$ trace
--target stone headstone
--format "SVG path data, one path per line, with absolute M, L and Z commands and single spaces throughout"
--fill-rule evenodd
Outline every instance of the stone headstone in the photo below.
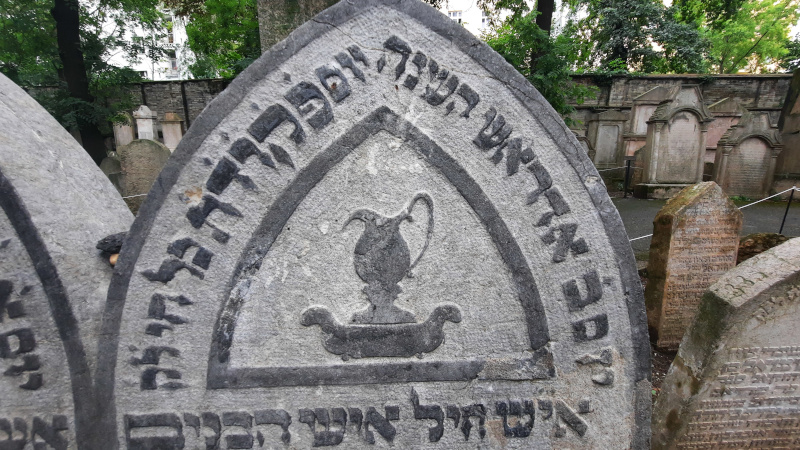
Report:
M 645 145 L 648 125 L 647 122 L 655 111 L 660 103 L 672 97 L 674 89 L 667 86 L 656 86 L 633 99 L 628 127 L 623 136 L 625 152 L 626 155 L 632 155 Z
M 99 410 L 101 436 L 129 447 L 228 445 L 307 448 L 315 446 L 422 448 L 531 447 L 647 448 L 649 436 L 649 348 L 639 281 L 622 223 L 583 148 L 541 95 L 498 55 L 457 24 L 420 1 L 343 1 L 311 20 L 249 67 L 195 120 L 152 189 L 123 247 L 112 289 L 100 378 L 108 383 L 100 396 L 113 410 Z
M 625 154 L 623 136 L 625 125 L 629 119 L 629 114 L 627 113 L 614 110 L 610 110 L 599 113 L 593 115 L 588 124 L 588 138 L 593 144 L 596 154 L 593 160 L 596 167 L 601 168 L 612 168 L 622 166 Z
M 176 113 L 168 112 L 164 114 L 164 118 L 161 122 L 163 140 L 164 144 L 171 152 L 175 150 L 183 135 L 183 120 Z
M 114 142 L 116 148 L 126 145 L 135 139 L 133 127 L 133 120 L 129 114 L 125 113 L 126 122 L 113 124 Z
M 117 153 L 121 169 L 120 183 L 122 190 L 122 194 L 131 211 L 137 213 L 139 208 L 144 201 L 146 195 L 150 190 L 170 156 L 170 150 L 159 142 L 143 139 L 138 139 L 125 146 L 118 148 Z
M 702 182 L 706 145 L 707 124 L 713 119 L 703 101 L 702 93 L 697 85 L 684 85 L 674 89 L 673 97 L 660 103 L 648 121 L 646 151 L 643 156 L 644 170 L 643 178 L 646 186 L 638 187 L 639 192 L 647 192 L 661 188 L 665 185 L 684 185 Z
M 785 150 L 779 155 L 776 169 L 776 173 L 780 175 L 786 175 L 796 179 L 796 174 L 800 173 L 800 70 L 795 70 L 793 74 L 790 86 L 785 98 L 778 124 L 782 140 L 785 146 Z
M 706 152 L 705 163 L 714 162 L 716 154 L 718 141 L 727 130 L 738 123 L 745 110 L 740 104 L 738 99 L 734 97 L 729 97 L 707 106 L 714 120 L 708 124 L 708 128 L 706 142 Z
M 109 179 L 116 189 L 122 196 L 122 188 L 121 184 L 122 174 L 122 170 L 120 162 L 115 153 L 113 156 L 108 156 L 101 161 L 99 168 Z
M 800 412 L 798 394 L 800 354 L 800 335 L 797 331 L 800 313 L 800 240 L 793 239 L 746 261 L 720 278 L 704 296 L 698 312 L 662 385 L 662 389 L 655 405 L 653 449 L 689 448 L 798 448 L 800 444 Z
M 645 292 L 648 321 L 651 337 L 655 338 L 657 347 L 669 350 L 676 350 L 697 309 L 700 299 L 707 288 L 727 271 L 735 266 L 742 219 L 742 214 L 715 182 L 705 182 L 684 189 L 679 194 L 668 201 L 655 217 L 648 264 L 648 281 Z
M 145 105 L 141 105 L 133 114 L 134 119 L 136 120 L 137 138 L 141 140 L 147 139 L 148 140 L 156 140 L 157 136 L 156 125 L 156 114 Z
M 41 448 L 76 448 L 93 426 L 91 415 L 95 410 L 91 373 L 96 366 L 97 344 L 106 293 L 113 271 L 107 260 L 94 246 L 105 236 L 128 229 L 133 218 L 107 178 L 67 131 L 34 100 L 5 76 L 0 75 L 0 177 L 0 437 L 0 448 L 18 449 Z
M 732 126 L 718 141 L 714 173 L 714 179 L 729 196 L 743 196 L 751 198 L 762 198 L 768 196 L 774 177 L 777 159 L 783 147 L 777 126 L 771 124 L 769 114 L 763 111 L 757 112 L 746 111 L 736 125 Z

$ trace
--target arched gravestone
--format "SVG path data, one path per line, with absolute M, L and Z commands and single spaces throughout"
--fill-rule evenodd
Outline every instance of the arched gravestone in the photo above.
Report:
M 100 238 L 129 229 L 133 217 L 107 178 L 70 134 L 33 99 L 7 78 L 0 75 L 0 234 L 0 449 L 72 448 L 84 444 L 94 425 L 92 415 L 95 411 L 91 374 L 96 366 L 96 344 L 107 290 L 113 271 L 107 260 L 95 247 Z
M 623 226 L 584 150 L 543 98 L 496 53 L 435 10 L 417 1 L 372 1 L 342 2 L 316 17 L 254 63 L 196 120 L 172 156 L 140 212 L 118 266 L 120 276 L 110 290 L 100 371 L 102 415 L 111 419 L 100 427 L 99 442 L 108 444 L 115 429 L 121 446 L 131 448 L 233 448 L 339 446 L 472 448 L 476 445 L 530 447 L 646 448 L 649 441 L 649 352 L 641 289 Z

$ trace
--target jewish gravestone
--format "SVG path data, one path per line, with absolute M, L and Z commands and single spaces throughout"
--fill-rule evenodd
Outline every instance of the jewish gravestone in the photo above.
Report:
M 643 183 L 634 187 L 634 195 L 640 198 L 668 198 L 674 195 L 689 184 L 702 182 L 703 178 L 707 130 L 708 123 L 714 120 L 703 101 L 702 94 L 698 85 L 683 85 L 674 88 L 669 99 L 661 102 L 647 121 L 647 134 L 643 157 Z
M 746 111 L 738 123 L 727 130 L 718 142 L 714 170 L 714 179 L 728 195 L 761 198 L 766 197 L 772 186 L 775 173 L 777 159 L 783 147 L 777 127 L 771 124 L 769 113 L 764 111 L 756 112 Z
M 640 285 L 622 224 L 584 150 L 546 101 L 502 58 L 443 15 L 419 1 L 358 1 L 337 3 L 257 60 L 195 120 L 152 189 L 119 259 L 117 283 L 109 290 L 99 404 L 114 407 L 100 412 L 100 443 L 117 439 L 122 447 L 194 448 L 222 443 L 235 448 L 294 446 L 473 448 L 477 446 L 520 448 L 546 447 L 647 448 L 649 436 L 649 351 Z
M 178 114 L 171 112 L 164 113 L 164 118 L 161 122 L 162 128 L 162 132 L 164 144 L 170 151 L 174 151 L 181 139 L 183 134 L 183 121 Z
M 123 113 L 124 122 L 113 123 L 113 129 L 115 145 L 115 149 L 128 144 L 135 139 L 133 125 L 133 118 L 127 113 Z
M 113 272 L 106 257 L 95 249 L 96 242 L 111 234 L 128 230 L 133 218 L 111 183 L 69 133 L 34 100 L 7 78 L 0 75 L 0 175 L 0 434 L 0 448 L 18 449 L 37 448 L 74 448 L 93 426 L 90 415 L 94 410 L 91 374 L 96 365 L 96 345 L 106 292 Z
M 797 324 L 800 320 L 800 240 L 793 239 L 744 262 L 720 278 L 704 295 L 697 317 L 688 332 L 662 386 L 654 411 L 654 449 L 685 448 L 800 448 L 800 398 L 797 391 L 800 378 L 800 336 L 797 332 Z
M 119 180 L 123 196 L 130 209 L 135 213 L 137 213 L 146 196 L 171 154 L 169 149 L 161 143 L 146 139 L 139 139 L 117 149 L 118 158 L 121 170 Z
M 648 322 L 651 334 L 659 348 L 677 350 L 685 331 L 697 310 L 697 306 L 705 290 L 727 271 L 735 266 L 742 220 L 742 214 L 715 182 L 705 182 L 683 189 L 679 194 L 668 201 L 655 217 L 648 264 L 648 281 L 645 293 Z
M 156 121 L 157 115 L 145 105 L 142 105 L 132 114 L 136 122 L 137 138 L 140 139 L 155 140 L 158 135 L 156 125 Z

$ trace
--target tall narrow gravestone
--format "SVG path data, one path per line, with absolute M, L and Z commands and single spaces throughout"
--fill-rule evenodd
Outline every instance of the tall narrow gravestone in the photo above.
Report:
M 337 3 L 256 61 L 196 119 L 165 167 L 138 216 L 117 266 L 119 276 L 110 291 L 99 374 L 101 415 L 97 440 L 130 448 L 190 448 L 223 445 L 233 448 L 337 446 L 415 448 L 536 447 L 647 448 L 649 437 L 649 352 L 641 289 L 622 224 L 584 150 L 546 101 L 498 55 L 430 6 L 416 1 L 357 0 Z
M 668 201 L 655 217 L 648 266 L 648 280 L 645 295 L 650 333 L 655 339 L 658 347 L 676 351 L 685 331 L 697 310 L 697 306 L 704 291 L 724 273 L 735 266 L 742 219 L 742 214 L 714 182 L 705 182 L 683 189 L 679 194 Z
M 85 438 L 95 425 L 91 416 L 95 411 L 91 374 L 96 365 L 96 346 L 106 293 L 112 274 L 107 255 L 103 256 L 95 247 L 99 239 L 128 229 L 133 218 L 107 178 L 69 133 L 34 100 L 4 76 L 0 75 L 0 229 L 0 449 L 46 448 L 74 448 L 85 443 Z
M 713 448 L 800 448 L 800 336 L 797 332 L 797 325 L 800 321 L 800 240 L 793 239 L 744 262 L 718 280 L 704 296 L 697 317 L 688 332 L 662 386 L 654 411 L 654 449 Z

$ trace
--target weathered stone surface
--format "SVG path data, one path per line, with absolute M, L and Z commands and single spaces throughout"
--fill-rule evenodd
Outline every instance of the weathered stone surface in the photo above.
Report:
M 649 436 L 649 352 L 641 290 L 624 228 L 583 148 L 545 100 L 504 60 L 462 28 L 420 1 L 355 1 L 339 3 L 299 29 L 247 69 L 193 124 L 156 182 L 122 249 L 104 323 L 104 360 L 99 372 L 101 404 L 98 440 L 124 446 L 202 446 L 224 442 L 230 447 L 322 446 L 420 448 L 530 447 L 647 448 Z
M 676 350 L 696 311 L 704 291 L 724 273 L 735 265 L 742 219 L 742 214 L 714 182 L 705 182 L 686 188 L 668 201 L 655 217 L 648 266 L 648 281 L 645 292 L 648 322 L 651 336 L 660 348 Z
M 144 139 L 138 139 L 125 146 L 118 148 L 117 152 L 121 168 L 120 184 L 125 201 L 133 213 L 137 213 L 145 198 L 170 156 L 170 150 L 160 142 Z
M 122 174 L 122 170 L 120 162 L 115 153 L 113 156 L 108 156 L 101 161 L 99 168 L 108 178 L 117 191 L 122 195 L 122 188 L 121 184 Z
M 714 179 L 729 196 L 744 196 L 752 198 L 761 198 L 766 197 L 773 183 L 777 159 L 783 147 L 777 127 L 773 125 L 767 112 L 753 112 L 747 111 L 742 116 L 739 122 L 728 130 L 718 141 L 714 171 Z
M 94 425 L 90 415 L 95 411 L 91 374 L 96 362 L 96 343 L 112 269 L 94 245 L 98 240 L 112 233 L 127 230 L 133 218 L 107 178 L 67 131 L 34 100 L 4 76 L 0 75 L 0 163 L 0 436 L 0 447 L 14 449 L 43 448 L 75 448 Z
M 653 449 L 686 448 L 798 448 L 800 444 L 800 411 L 797 392 L 800 375 L 800 335 L 796 332 L 800 319 L 800 240 L 793 239 L 746 261 L 720 278 L 703 297 L 698 314 L 682 343 L 679 352 L 668 373 L 655 406 Z
M 183 135 L 183 121 L 178 114 L 171 112 L 167 112 L 161 121 L 163 141 L 165 146 L 171 151 L 175 149 L 179 143 Z
M 754 233 L 740 238 L 739 246 L 737 254 L 737 265 L 767 250 L 783 243 L 790 239 L 789 237 L 775 233 Z
M 120 147 L 128 144 L 135 139 L 134 134 L 132 117 L 128 114 L 124 113 L 127 122 L 114 123 L 113 128 L 115 147 Z
M 141 105 L 133 114 L 133 116 L 136 121 L 137 138 L 140 139 L 154 140 L 158 137 L 155 120 L 158 116 L 145 105 Z
M 706 145 L 707 124 L 713 119 L 703 102 L 703 98 L 699 87 L 695 85 L 684 85 L 674 88 L 668 99 L 660 103 L 647 122 L 647 142 L 644 155 L 644 181 L 649 184 L 665 184 L 694 183 L 702 181 L 703 167 Z

